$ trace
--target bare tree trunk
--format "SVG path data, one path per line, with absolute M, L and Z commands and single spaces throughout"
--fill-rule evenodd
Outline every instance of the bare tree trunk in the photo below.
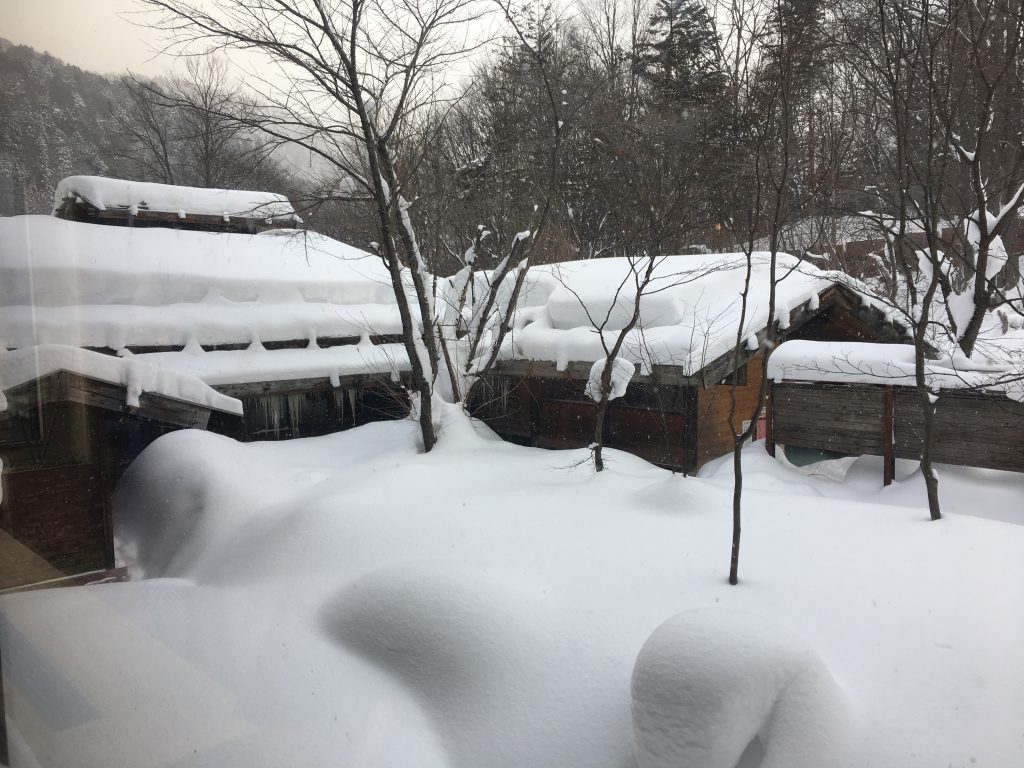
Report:
M 741 443 L 738 447 L 734 447 L 733 455 L 734 483 L 732 505 L 733 520 L 729 580 L 730 585 L 738 585 L 738 572 L 741 540 L 742 520 L 742 495 L 743 477 Z
M 922 410 L 924 427 L 920 458 L 920 464 L 925 483 L 930 519 L 934 521 L 939 520 L 941 516 L 938 488 L 938 480 L 933 468 L 932 456 L 935 428 L 935 408 L 932 394 L 927 385 L 925 374 L 924 335 L 927 323 L 923 321 L 915 331 L 915 376 L 917 393 Z M 927 319 L 927 307 L 923 313 L 923 318 Z M 931 297 L 926 295 L 928 304 L 931 304 Z M 934 294 L 934 287 L 929 293 Z
M 603 456 L 604 436 L 604 430 L 609 404 L 609 396 L 611 385 L 612 365 L 606 364 L 601 379 L 601 397 L 597 407 L 594 437 L 593 452 L 596 472 L 601 472 L 604 468 Z

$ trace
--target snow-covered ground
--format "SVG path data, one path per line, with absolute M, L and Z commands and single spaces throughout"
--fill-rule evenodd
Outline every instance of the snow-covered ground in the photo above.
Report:
M 437 450 L 419 455 L 412 422 L 378 423 L 325 438 L 246 444 L 191 430 L 162 437 L 128 470 L 115 510 L 121 551 L 142 579 L 127 583 L 19 594 L 0 599 L 0 631 L 14 766 L 447 766 L 455 768 L 620 767 L 1012 766 L 1024 763 L 1024 475 L 940 467 L 946 518 L 928 523 L 921 478 L 911 463 L 899 462 L 897 483 L 882 490 L 880 459 L 864 458 L 835 467 L 795 470 L 753 446 L 748 452 L 740 586 L 727 586 L 732 466 L 720 459 L 695 479 L 670 474 L 620 452 L 608 451 L 608 471 L 595 476 L 583 451 L 552 452 L 501 443 L 485 429 L 449 415 Z

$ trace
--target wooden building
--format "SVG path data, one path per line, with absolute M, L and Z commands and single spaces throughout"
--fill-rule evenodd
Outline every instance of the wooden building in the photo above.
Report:
M 883 456 L 883 483 L 890 484 L 894 478 L 895 458 L 919 460 L 924 446 L 924 416 L 920 394 L 914 383 L 913 347 L 886 349 L 884 357 L 870 345 L 806 345 L 783 345 L 772 360 L 768 439 L 770 452 L 780 446 L 789 451 L 795 448 L 818 452 L 822 457 L 870 455 Z M 1024 472 L 1024 384 L 1015 370 L 1006 371 L 953 369 L 939 360 L 927 362 L 926 375 L 934 396 L 935 417 L 932 456 L 934 462 Z
M 772 385 L 771 406 L 771 445 L 808 448 L 834 455 L 856 456 L 864 454 L 882 456 L 890 461 L 885 462 L 884 484 L 892 483 L 894 469 L 891 460 L 897 458 L 919 460 L 923 449 L 924 419 L 919 394 L 915 387 L 874 384 L 806 382 L 784 382 Z M 1024 472 L 1024 404 L 1007 398 L 1004 394 L 950 390 L 942 393 L 935 402 L 935 434 L 932 449 L 933 462 Z
M 374 421 L 401 417 L 408 411 L 401 379 L 409 369 L 400 339 L 401 325 L 385 268 L 374 256 L 312 232 L 214 233 L 187 228 L 105 226 L 41 216 L 0 217 L 0 411 L 0 453 L 3 494 L 0 504 L 0 590 L 73 576 L 104 577 L 114 565 L 110 493 L 124 469 L 151 442 L 167 431 L 183 428 L 207 429 L 244 441 L 316 436 Z M 99 202 L 110 209 L 112 179 L 80 188 L 107 196 Z M 165 201 L 191 190 L 161 191 Z M 202 189 L 195 209 L 210 205 Z
M 132 460 L 151 442 L 164 433 L 183 428 L 206 428 L 211 413 L 225 413 L 238 418 L 238 403 L 196 382 L 168 376 L 149 391 L 137 391 L 127 362 L 68 347 L 49 347 L 4 354 L 1 358 L 4 408 L 0 413 L 0 485 L 0 591 L 35 583 L 104 578 L 115 575 L 111 495 L 115 484 Z
M 610 402 L 605 431 L 607 446 L 628 451 L 661 466 L 689 474 L 733 449 L 733 430 L 729 424 L 733 380 L 736 384 L 736 430 L 741 430 L 755 410 L 761 379 L 768 319 L 749 325 L 738 362 L 734 354 L 736 327 L 724 321 L 719 327 L 717 340 L 710 340 L 700 332 L 702 318 L 690 315 L 673 332 L 701 350 L 700 363 L 683 365 L 672 359 L 654 360 L 647 373 L 636 374 L 623 397 Z M 490 425 L 502 438 L 525 445 L 547 448 L 581 448 L 593 442 L 596 405 L 583 393 L 593 361 L 575 360 L 561 366 L 554 360 L 512 358 L 513 349 L 475 389 L 471 406 L 473 414 Z M 787 303 L 785 314 L 774 319 L 778 338 L 898 342 L 906 339 L 906 329 L 882 308 L 846 285 L 819 280 L 813 270 L 806 284 L 793 287 L 780 301 L 796 296 L 803 299 Z M 722 270 L 709 273 L 708 283 L 734 281 L 739 275 Z M 701 291 L 699 279 L 683 286 L 686 298 Z M 716 305 L 709 314 L 722 316 Z
M 329 379 L 205 387 L 206 396 L 195 402 L 155 392 L 141 392 L 136 405 L 129 405 L 128 386 L 76 371 L 76 365 L 40 369 L 40 376 L 2 391 L 7 406 L 0 414 L 0 591 L 42 583 L 72 583 L 120 576 L 115 565 L 111 501 L 114 488 L 126 468 L 150 443 L 168 432 L 184 428 L 205 429 L 245 441 L 321 435 L 380 420 L 404 416 L 403 389 L 380 376 L 349 376 L 334 387 Z M 100 357 L 99 353 L 73 350 L 84 355 Z M 45 347 L 30 352 L 50 352 Z M 196 379 L 193 388 L 204 386 Z
M 89 176 L 73 176 L 61 180 L 55 194 L 53 215 L 64 220 L 118 226 L 168 228 L 212 232 L 257 233 L 269 230 L 298 228 L 303 222 L 285 196 L 264 192 L 194 188 Z

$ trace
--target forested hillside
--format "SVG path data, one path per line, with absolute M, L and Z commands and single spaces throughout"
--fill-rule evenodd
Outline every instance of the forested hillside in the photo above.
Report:
M 85 71 L 27 47 L 0 40 L 0 215 L 50 212 L 55 184 L 64 176 L 77 173 L 116 175 L 127 169 L 115 157 L 116 127 L 112 111 L 126 100 L 125 90 L 119 83 L 97 74 Z
M 45 53 L 0 39 L 0 215 L 50 213 L 57 181 L 71 174 L 86 174 L 201 187 L 270 189 L 296 198 L 300 194 L 290 174 L 269 145 L 258 139 L 239 121 L 212 114 L 214 105 L 234 95 L 222 62 L 214 61 L 189 68 L 186 75 L 143 82 L 132 77 L 110 78 L 75 67 Z

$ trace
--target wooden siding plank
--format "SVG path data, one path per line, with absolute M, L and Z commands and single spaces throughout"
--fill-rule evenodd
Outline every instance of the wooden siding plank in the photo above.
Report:
M 884 398 L 878 385 L 791 383 L 775 384 L 773 403 L 773 429 L 776 442 L 854 454 L 865 453 L 880 455 L 884 454 Z M 943 391 L 936 402 L 933 460 L 937 462 L 1024 472 L 1024 405 L 995 393 Z M 914 387 L 893 387 L 893 457 L 915 459 L 920 457 L 924 428 L 924 420 L 920 398 Z M 871 442 L 876 425 L 879 433 L 877 442 Z M 870 405 L 877 404 L 873 413 Z

